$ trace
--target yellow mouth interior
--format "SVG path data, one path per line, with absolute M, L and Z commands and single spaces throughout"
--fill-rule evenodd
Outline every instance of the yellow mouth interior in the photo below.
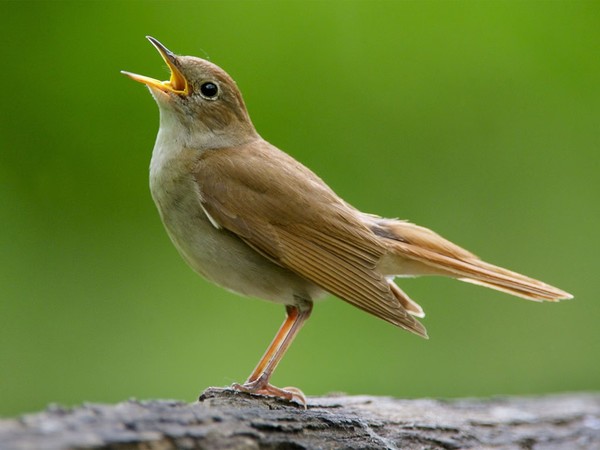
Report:
M 157 40 L 147 35 L 148 40 L 154 45 L 169 68 L 171 73 L 170 79 L 167 81 L 161 81 L 148 77 L 124 71 L 121 72 L 134 80 L 147 85 L 158 89 L 164 92 L 169 92 L 181 95 L 189 95 L 190 89 L 187 81 L 179 69 L 175 66 L 175 55 Z

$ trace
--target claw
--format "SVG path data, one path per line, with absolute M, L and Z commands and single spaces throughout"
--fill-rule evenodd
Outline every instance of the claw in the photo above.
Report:
M 261 383 L 259 379 L 258 382 L 249 382 L 242 385 L 237 383 L 231 385 L 232 389 L 250 394 L 261 395 L 278 398 L 291 402 L 297 403 L 307 409 L 307 402 L 306 397 L 300 389 L 293 387 L 287 387 L 282 389 L 266 383 Z
M 283 391 L 292 394 L 292 402 L 294 399 L 298 403 L 305 407 L 303 408 L 307 410 L 307 400 L 305 394 L 298 388 L 289 386 L 284 388 L 283 387 Z

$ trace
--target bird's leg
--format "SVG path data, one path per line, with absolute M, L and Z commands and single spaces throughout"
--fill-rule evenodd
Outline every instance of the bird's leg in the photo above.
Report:
M 237 384 L 233 384 L 233 388 L 240 391 L 284 398 L 287 400 L 296 400 L 306 406 L 306 400 L 304 394 L 297 388 L 289 387 L 282 389 L 276 387 L 269 384 L 270 377 L 304 323 L 310 316 L 312 309 L 312 303 L 306 303 L 307 306 L 303 309 L 296 306 L 286 306 L 286 310 L 287 316 L 273 340 L 251 375 L 243 385 Z

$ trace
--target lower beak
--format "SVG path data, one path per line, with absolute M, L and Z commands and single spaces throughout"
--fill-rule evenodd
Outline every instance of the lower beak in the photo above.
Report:
M 168 66 L 171 72 L 170 81 L 161 81 L 145 76 L 132 73 L 125 71 L 120 72 L 134 80 L 160 90 L 164 92 L 177 94 L 186 96 L 190 94 L 190 89 L 189 84 L 181 72 L 176 66 L 177 57 L 161 43 L 151 36 L 147 36 L 147 39 L 152 43 Z

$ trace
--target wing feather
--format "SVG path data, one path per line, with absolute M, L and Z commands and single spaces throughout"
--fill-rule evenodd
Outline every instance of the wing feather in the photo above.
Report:
M 393 293 L 387 280 L 375 269 L 386 249 L 361 219 L 359 213 L 345 203 L 313 173 L 287 155 L 264 141 L 256 142 L 251 145 L 205 152 L 200 156 L 195 171 L 196 182 L 199 188 L 202 206 L 219 226 L 236 235 L 250 246 L 274 262 L 299 274 L 331 293 L 359 308 L 391 323 L 425 337 L 426 332 L 423 326 L 408 313 Z M 272 175 L 277 173 L 282 178 L 274 179 Z M 289 199 L 284 204 L 282 198 Z

